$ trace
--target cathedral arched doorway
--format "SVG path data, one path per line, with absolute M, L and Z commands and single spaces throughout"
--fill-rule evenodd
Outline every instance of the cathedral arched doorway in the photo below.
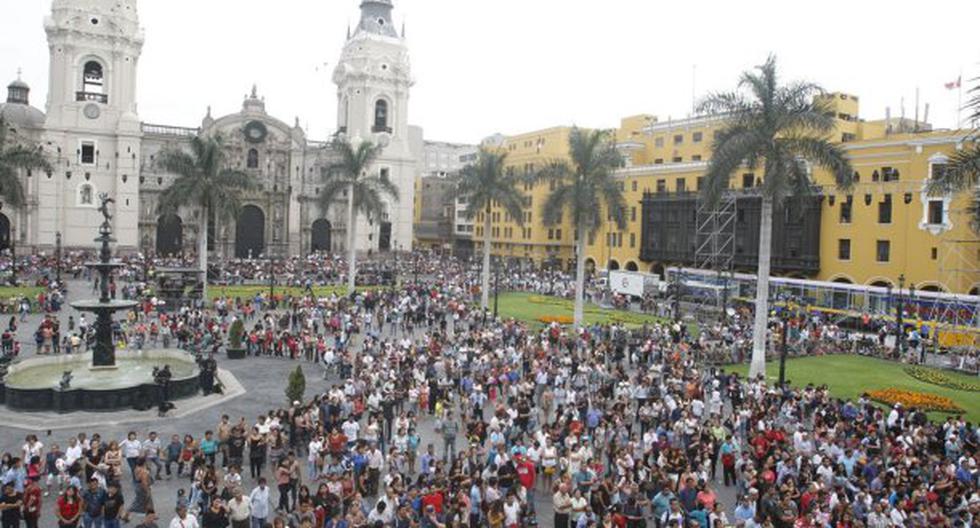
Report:
M 311 230 L 311 242 L 310 251 L 314 253 L 319 252 L 329 252 L 331 249 L 331 223 L 325 219 L 319 219 L 313 222 Z
M 0 213 L 0 251 L 6 250 L 10 248 L 11 238 L 11 226 L 9 218 L 4 214 Z
M 240 212 L 236 224 L 236 233 L 235 254 L 236 258 L 244 259 L 249 258 L 256 258 L 265 253 L 265 242 L 264 238 L 265 226 L 265 215 L 259 207 L 252 205 L 245 205 Z
M 156 255 L 163 257 L 169 257 L 180 254 L 183 248 L 183 227 L 181 218 L 175 214 L 166 214 L 160 216 L 157 221 L 156 242 Z

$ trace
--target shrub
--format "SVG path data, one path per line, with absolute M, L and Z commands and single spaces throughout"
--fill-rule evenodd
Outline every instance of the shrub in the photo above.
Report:
M 980 392 L 980 384 L 968 382 L 954 378 L 942 371 L 935 369 L 912 366 L 904 369 L 905 373 L 917 380 L 934 385 L 955 390 L 974 392 Z
M 242 349 L 242 340 L 244 333 L 244 325 L 241 319 L 236 319 L 232 324 L 229 331 L 229 344 L 232 349 Z
M 955 414 L 961 414 L 966 412 L 949 398 L 933 394 L 910 391 L 892 388 L 867 392 L 869 398 L 880 403 L 891 405 L 900 403 L 904 406 L 917 408 L 926 411 L 931 411 Z
M 306 384 L 305 376 L 302 370 L 301 365 L 297 365 L 296 369 L 290 374 L 285 392 L 286 397 L 290 403 L 296 401 L 303 402 Z

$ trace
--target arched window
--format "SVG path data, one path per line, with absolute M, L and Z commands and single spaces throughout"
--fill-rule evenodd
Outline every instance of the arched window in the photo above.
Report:
M 257 149 L 253 148 L 248 151 L 247 156 L 247 168 L 252 169 L 257 169 L 259 166 L 259 154 Z
M 93 60 L 85 63 L 83 71 L 83 91 L 92 94 L 102 94 L 104 87 L 104 74 L 102 65 L 98 62 Z
M 388 124 L 388 115 L 389 111 L 388 104 L 386 100 L 381 99 L 376 102 L 375 109 L 375 122 L 372 131 L 375 132 L 390 132 L 391 130 Z
M 90 184 L 86 183 L 79 186 L 78 203 L 81 205 L 94 205 L 94 187 Z

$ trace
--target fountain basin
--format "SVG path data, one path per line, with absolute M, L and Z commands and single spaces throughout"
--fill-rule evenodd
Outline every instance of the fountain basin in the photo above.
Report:
M 96 312 L 100 310 L 120 311 L 133 309 L 140 304 L 136 301 L 124 300 L 117 300 L 113 299 L 105 303 L 101 302 L 97 299 L 92 300 L 82 300 L 69 303 L 75 310 L 90 312 Z
M 193 357 L 182 350 L 172 349 L 121 351 L 116 353 L 116 367 L 92 367 L 92 352 L 70 355 L 35 357 L 11 364 L 0 388 L 4 403 L 12 410 L 25 411 L 113 411 L 136 408 L 147 408 L 159 404 L 163 395 L 162 387 L 154 382 L 152 372 L 154 367 L 169 365 L 173 376 L 169 385 L 168 400 L 176 400 L 193 396 L 200 391 L 199 370 Z M 59 385 L 63 372 L 72 370 L 73 379 L 68 390 L 60 390 Z

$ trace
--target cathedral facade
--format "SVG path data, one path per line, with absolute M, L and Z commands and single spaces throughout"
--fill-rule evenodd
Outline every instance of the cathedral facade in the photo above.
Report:
M 214 117 L 209 110 L 197 128 L 145 123 L 137 114 L 136 77 L 144 36 L 139 24 L 136 0 L 53 0 L 51 15 L 44 22 L 50 50 L 49 91 L 45 113 L 30 105 L 30 88 L 18 79 L 8 87 L 8 96 L 0 111 L 15 141 L 36 145 L 46 153 L 55 170 L 44 174 L 23 173 L 26 202 L 21 206 L 0 208 L 0 246 L 51 251 L 60 237 L 63 248 L 91 248 L 101 217 L 97 210 L 99 193 L 115 198 L 114 230 L 119 252 L 173 255 L 194 253 L 202 224 L 202 211 L 190 205 L 174 214 L 160 214 L 159 198 L 176 177 L 156 165 L 162 150 L 188 147 L 193 136 L 222 136 L 226 166 L 252 174 L 260 187 L 242 195 L 242 207 L 236 218 L 212 218 L 209 224 L 209 253 L 222 258 L 252 258 L 347 250 L 347 200 L 342 198 L 324 209 L 317 199 L 329 166 L 337 159 L 329 141 L 311 141 L 297 119 L 292 125 L 268 114 L 256 86 L 244 98 L 240 112 Z M 421 130 L 408 125 L 408 100 L 412 83 L 407 46 L 392 24 L 392 0 L 362 0 L 360 23 L 348 37 L 333 77 L 337 90 L 338 117 L 337 133 L 353 141 L 369 140 L 385 147 L 371 169 L 398 186 L 399 198 L 386 202 L 381 218 L 358 217 L 356 248 L 365 253 L 412 248 L 414 195 L 422 149 Z

